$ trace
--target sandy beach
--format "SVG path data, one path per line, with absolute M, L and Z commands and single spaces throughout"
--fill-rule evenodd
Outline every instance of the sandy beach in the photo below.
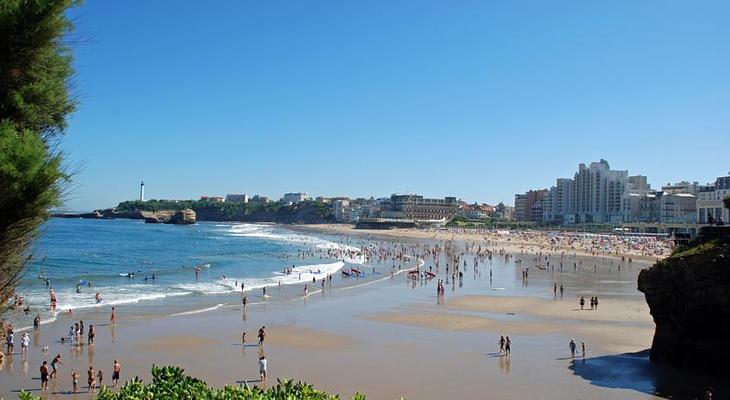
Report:
M 417 247 L 449 240 L 467 263 L 461 278 L 454 279 L 446 273 L 443 254 L 434 279 L 409 279 L 406 273 L 389 275 L 396 261 L 368 262 L 382 274 L 377 278 L 354 285 L 351 278 L 336 277 L 325 289 L 307 296 L 285 296 L 274 290 L 266 300 L 251 293 L 249 306 L 244 310 L 237 294 L 201 299 L 200 312 L 180 314 L 173 304 L 161 305 L 142 315 L 132 307 L 119 307 L 116 326 L 109 323 L 109 310 L 102 308 L 72 315 L 60 315 L 57 321 L 32 332 L 31 354 L 25 359 L 19 353 L 7 358 L 0 368 L 0 397 L 14 399 L 21 388 L 40 395 L 38 369 L 41 362 L 61 353 L 64 364 L 59 369 L 60 378 L 52 380 L 48 399 L 87 399 L 87 393 L 69 394 L 71 370 L 83 371 L 92 365 L 110 377 L 113 359 L 122 362 L 122 381 L 138 376 L 149 380 L 151 364 L 176 364 L 213 385 L 260 384 L 255 360 L 264 353 L 269 361 L 270 382 L 281 376 L 306 381 L 326 391 L 348 397 L 359 391 L 374 399 L 496 398 L 501 399 L 615 399 L 692 398 L 709 385 L 723 387 L 714 380 L 651 364 L 645 351 L 651 345 L 654 325 L 643 297 L 636 289 L 636 274 L 650 263 L 639 255 L 618 269 L 622 253 L 594 256 L 584 250 L 574 257 L 564 249 L 551 249 L 542 243 L 491 242 L 476 235 L 410 230 L 363 232 L 344 227 L 318 226 L 295 228 L 342 238 L 369 238 L 381 246 Z M 78 318 L 97 326 L 96 344 L 75 347 L 57 342 Z M 473 266 L 474 253 L 466 252 L 466 243 L 479 242 L 493 251 L 492 259 L 482 258 Z M 572 338 L 587 345 L 586 357 L 571 358 L 568 343 Z M 499 335 L 508 335 L 512 343 L 512 355 L 499 354 Z M 599 308 L 579 310 L 578 298 L 599 297 Z M 552 268 L 538 269 L 534 260 L 536 253 L 550 254 Z M 256 332 L 264 325 L 268 336 L 262 348 L 256 345 Z M 436 296 L 437 280 L 445 280 L 445 295 Z M 436 268 L 432 257 L 421 261 L 422 269 Z M 401 261 L 403 269 L 415 267 L 416 259 Z M 556 283 L 566 287 L 563 296 L 552 292 Z M 247 344 L 241 344 L 241 332 L 247 332 Z M 523 270 L 530 270 L 525 280 Z

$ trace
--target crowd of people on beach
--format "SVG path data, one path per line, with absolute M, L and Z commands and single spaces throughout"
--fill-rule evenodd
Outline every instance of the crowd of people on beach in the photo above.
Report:
M 618 271 L 633 263 L 632 255 L 644 257 L 665 257 L 671 250 L 672 244 L 655 238 L 629 238 L 611 235 L 553 234 L 535 231 L 513 232 L 506 233 L 492 230 L 450 229 L 449 233 L 473 235 L 473 240 L 435 240 L 419 242 L 381 240 L 369 238 L 356 245 L 347 241 L 347 246 L 301 250 L 289 258 L 305 259 L 315 257 L 343 260 L 362 258 L 366 264 L 389 265 L 389 270 L 382 270 L 383 275 L 393 278 L 402 275 L 411 288 L 436 283 L 436 302 L 443 305 L 447 288 L 450 284 L 452 293 L 462 286 L 465 274 L 471 269 L 475 276 L 488 273 L 490 286 L 493 278 L 493 261 L 502 261 L 499 265 L 512 264 L 521 275 L 523 286 L 527 286 L 531 276 L 544 272 L 583 271 L 592 266 L 579 257 L 590 256 L 596 263 L 592 267 L 598 274 L 598 265 Z M 59 339 L 59 343 L 74 346 L 93 346 L 96 330 L 93 324 L 87 326 L 80 320 L 69 327 L 68 335 Z M 56 379 L 59 366 L 64 365 L 58 353 L 50 362 L 44 360 L 40 368 L 41 388 L 47 391 L 49 379 Z M 267 333 L 263 325 L 257 332 L 259 355 L 256 361 L 261 382 L 267 381 L 268 360 L 263 351 Z M 104 372 L 89 365 L 87 376 L 87 390 L 91 393 L 103 385 Z M 568 344 L 571 358 L 586 357 L 586 342 L 571 338 Z M 509 357 L 512 353 L 512 341 L 508 335 L 501 335 L 498 342 L 500 356 Z M 581 311 L 589 304 L 590 310 L 598 310 L 598 295 L 581 296 L 577 299 Z M 563 298 L 566 288 L 563 282 L 557 280 L 552 283 L 553 299 Z M 4 333 L 9 355 L 13 355 L 14 335 L 11 327 Z M 112 388 L 118 384 L 121 367 L 116 359 L 113 366 Z M 244 313 L 248 308 L 248 289 L 242 281 L 240 285 Z M 71 370 L 72 393 L 79 391 L 79 372 Z M 26 356 L 30 338 L 26 332 L 21 339 L 22 355 Z M 301 287 L 306 298 L 309 294 L 309 288 L 320 282 L 313 278 L 312 282 L 303 283 Z M 49 293 L 51 310 L 55 310 L 58 299 L 51 287 Z M 358 274 L 342 275 L 341 279 L 357 279 L 367 276 L 362 270 Z M 112 306 L 110 320 L 112 325 L 117 323 L 116 309 Z M 332 285 L 332 274 L 321 280 L 323 292 L 327 282 Z M 294 274 L 295 266 L 283 269 L 283 275 Z M 33 329 L 40 329 L 40 315 L 36 315 Z M 241 333 L 241 347 L 246 347 L 246 331 Z M 267 301 L 267 287 L 261 288 L 262 300 Z M 372 277 L 382 273 L 373 267 L 372 274 L 368 269 L 367 274 Z M 571 293 L 572 287 L 568 285 L 570 299 L 579 293 Z M 97 292 L 96 303 L 102 303 L 101 294 Z M 20 306 L 24 305 L 22 297 L 14 300 Z M 0 364 L 4 356 L 0 350 Z M 511 246 L 504 246 L 507 241 Z M 313 274 L 319 271 L 308 271 Z
M 612 255 L 640 256 L 655 259 L 668 256 L 674 247 L 674 242 L 668 238 L 645 235 L 632 236 L 617 234 L 600 234 L 564 231 L 509 230 L 466 228 L 442 228 L 442 230 L 450 234 L 477 237 L 495 245 L 508 243 L 529 247 L 533 250 L 542 249 L 550 253 L 569 252 L 576 252 L 593 256 Z

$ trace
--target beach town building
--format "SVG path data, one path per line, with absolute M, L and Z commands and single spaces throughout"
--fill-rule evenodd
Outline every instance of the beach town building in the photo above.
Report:
M 514 207 L 510 206 L 507 206 L 500 202 L 494 208 L 494 210 L 491 215 L 491 218 L 497 220 L 509 221 L 514 219 Z
M 730 176 L 717 177 L 714 184 L 703 185 L 698 189 L 696 205 L 696 221 L 700 224 L 716 224 L 720 222 L 727 224 L 730 220 L 730 210 L 724 207 L 723 200 L 730 195 Z
M 573 178 L 559 178 L 544 196 L 537 199 L 540 204 L 531 203 L 529 193 L 515 195 L 515 206 L 516 220 L 528 220 L 562 224 L 585 223 L 620 223 L 623 219 L 626 206 L 624 196 L 628 187 L 646 189 L 648 185 L 646 177 L 640 175 L 629 177 L 628 171 L 612 170 L 608 162 L 602 159 L 598 162 L 593 162 L 588 165 L 581 163 Z
M 579 164 L 578 170 L 574 176 L 575 217 L 577 222 L 598 223 L 619 223 L 622 219 L 622 198 L 628 182 L 628 171 L 611 170 L 609 163 L 602 158 L 599 162 L 592 162 L 588 167 L 584 163 Z
M 333 213 L 334 218 L 339 222 L 348 222 L 351 208 L 349 199 L 339 199 L 331 201 Z
M 247 203 L 249 202 L 249 198 L 247 194 L 227 194 L 226 197 L 225 201 L 228 202 Z
M 282 198 L 282 202 L 286 203 L 293 204 L 308 200 L 310 199 L 308 193 L 304 192 L 294 192 L 290 193 L 286 193 Z
M 558 178 L 555 185 L 550 188 L 547 196 L 543 201 L 543 222 L 551 223 L 566 224 L 574 223 L 574 211 L 575 207 L 574 194 L 574 181 L 569 178 Z
M 653 190 L 627 190 L 622 199 L 622 218 L 623 222 L 628 222 L 632 223 L 639 222 L 654 222 L 659 220 L 659 204 L 658 199 L 661 195 L 657 196 L 657 192 Z
M 515 214 L 514 216 L 517 221 L 536 221 L 541 222 L 543 219 L 543 208 L 542 201 L 548 196 L 548 190 L 544 189 L 538 190 L 531 190 L 523 194 L 515 194 Z
M 391 198 L 381 201 L 380 218 L 399 219 L 424 220 L 450 220 L 454 218 L 458 210 L 458 200 L 454 197 L 446 197 L 442 199 L 430 198 L 425 198 L 421 195 L 405 194 L 394 194 L 389 197 Z
M 695 194 L 683 192 L 673 193 L 663 191 L 659 197 L 659 222 L 664 224 L 677 223 L 692 224 L 696 222 L 697 208 L 697 198 Z
M 657 192 L 650 187 L 645 176 L 638 175 L 629 177 L 622 199 L 622 221 L 634 223 L 637 222 L 653 222 L 658 221 L 659 215 L 659 210 Z
M 469 204 L 465 202 L 460 202 L 459 208 L 457 212 L 457 215 L 465 219 L 470 220 L 484 220 L 490 218 L 490 217 L 494 210 L 494 207 L 486 204 Z
M 222 203 L 226 201 L 227 200 L 223 197 L 219 196 L 201 196 L 199 201 L 204 201 L 212 203 Z
M 658 217 L 658 222 L 667 224 L 670 223 L 678 223 L 691 224 L 696 222 L 697 208 L 697 196 L 701 185 L 697 182 L 682 181 L 678 183 L 664 185 L 659 193 L 657 191 L 657 203 L 659 208 Z

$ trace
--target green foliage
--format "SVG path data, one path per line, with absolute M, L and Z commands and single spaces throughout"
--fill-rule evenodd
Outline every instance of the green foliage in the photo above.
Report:
M 21 133 L 29 132 L 47 137 L 63 132 L 67 126 L 66 119 L 67 115 L 75 110 L 76 103 L 69 95 L 68 87 L 70 79 L 73 74 L 71 63 L 72 59 L 70 49 L 63 41 L 66 33 L 72 29 L 71 23 L 64 14 L 67 9 L 77 4 L 76 0 L 2 0 L 0 7 L 0 76 L 0 121 L 9 121 Z
M 61 204 L 63 188 L 69 177 L 64 171 L 62 154 L 55 150 L 56 138 L 67 127 L 66 116 L 76 108 L 67 88 L 72 75 L 70 50 L 63 42 L 64 36 L 72 27 L 64 12 L 77 2 L 70 0 L 5 0 L 0 3 L 0 101 L 0 214 L 0 304 L 10 296 L 27 260 L 27 254 L 40 226 L 49 216 L 50 209 Z
M 673 251 L 671 256 L 674 258 L 690 256 L 706 252 L 713 250 L 718 247 L 719 247 L 720 243 L 718 240 L 711 240 L 706 242 L 698 244 L 692 244 L 678 247 Z
M 151 211 L 170 210 L 179 211 L 188 208 L 193 210 L 198 202 L 191 200 L 156 200 L 141 201 L 137 200 L 131 201 L 126 201 L 122 202 L 116 207 L 117 211 L 123 211 L 127 212 L 136 211 Z
M 127 382 L 116 393 L 103 386 L 96 399 L 103 400 L 138 400 L 169 399 L 192 400 L 197 399 L 220 400 L 332 400 L 339 399 L 339 396 L 326 394 L 303 382 L 294 382 L 290 380 L 278 380 L 275 386 L 265 389 L 246 385 L 236 386 L 226 386 L 222 389 L 210 388 L 204 381 L 185 375 L 182 368 L 170 366 L 162 367 L 152 366 L 152 382 L 147 384 L 137 378 Z M 18 397 L 22 400 L 32 400 L 41 399 L 27 392 L 21 392 Z M 365 396 L 357 393 L 352 400 L 366 400 Z
M 26 259 L 25 254 L 29 248 L 38 228 L 46 219 L 50 208 L 59 205 L 62 192 L 63 184 L 68 177 L 63 171 L 61 154 L 50 151 L 40 137 L 31 133 L 18 133 L 11 123 L 5 121 L 0 124 L 0 193 L 0 303 L 8 297 L 19 278 L 19 274 Z

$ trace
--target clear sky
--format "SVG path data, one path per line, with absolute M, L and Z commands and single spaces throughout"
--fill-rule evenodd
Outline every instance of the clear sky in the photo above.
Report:
M 385 196 L 398 191 L 438 197 L 454 195 L 468 201 L 513 203 L 514 193 L 552 185 L 557 177 L 572 176 L 579 163 L 607 159 L 613 168 L 648 176 L 653 187 L 678 180 L 712 181 L 730 170 L 730 2 L 726 1 L 327 1 L 90 1 L 70 13 L 77 27 L 72 36 L 76 56 L 74 90 L 81 101 L 62 146 L 72 164 L 79 168 L 67 208 L 77 210 L 107 207 L 138 196 L 139 181 L 145 180 L 147 198 L 185 198 L 239 192 L 279 197 L 286 191 L 306 191 L 313 195 Z

